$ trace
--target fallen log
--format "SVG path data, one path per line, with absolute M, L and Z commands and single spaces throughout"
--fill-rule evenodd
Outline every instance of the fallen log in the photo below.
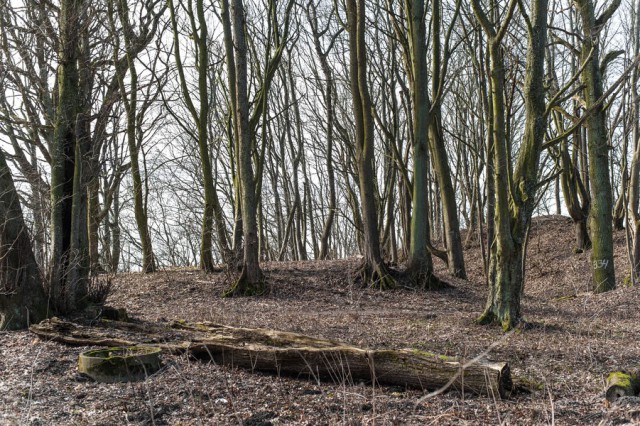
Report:
M 361 381 L 429 390 L 444 388 L 487 395 L 507 396 L 513 387 L 508 363 L 482 359 L 466 364 L 455 358 L 431 353 L 415 349 L 364 349 L 329 340 L 316 338 L 302 334 L 263 329 L 238 328 L 209 323 L 197 323 L 175 322 L 171 324 L 147 323 L 129 323 L 102 320 L 92 326 L 84 326 L 53 318 L 32 326 L 29 330 L 43 339 L 79 346 L 123 346 L 152 344 L 172 353 L 187 353 L 191 356 L 238 368 L 341 383 L 356 383 Z

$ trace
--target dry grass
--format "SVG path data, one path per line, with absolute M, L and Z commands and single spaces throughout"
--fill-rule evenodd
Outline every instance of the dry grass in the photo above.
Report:
M 514 377 L 531 389 L 531 393 L 517 392 L 506 400 L 448 393 L 423 400 L 425 392 L 353 383 L 345 374 L 340 383 L 330 384 L 245 372 L 175 356 L 164 356 L 165 368 L 145 382 L 130 384 L 97 384 L 76 375 L 75 363 L 81 349 L 38 340 L 26 332 L 0 333 L 0 424 L 250 424 L 254 425 L 283 424 L 437 424 L 618 424 L 640 420 L 640 405 L 604 406 L 604 375 L 611 370 L 636 368 L 640 359 L 640 289 L 622 287 L 601 296 L 590 293 L 589 253 L 573 255 L 573 231 L 565 218 L 553 217 L 538 220 L 532 230 L 523 310 L 531 328 L 513 334 L 492 350 L 491 358 L 510 361 Z M 133 317 L 152 321 L 188 320 L 217 322 L 235 326 L 262 327 L 299 332 L 364 346 L 380 348 L 411 347 L 470 359 L 504 336 L 497 327 L 480 327 L 473 322 L 484 306 L 486 292 L 478 248 L 466 252 L 470 280 L 450 279 L 455 288 L 429 294 L 402 290 L 381 292 L 356 288 L 348 276 L 356 261 L 277 263 L 265 265 L 270 285 L 268 294 L 259 298 L 219 299 L 227 278 L 222 274 L 207 275 L 195 270 L 172 270 L 149 275 L 132 274 L 117 276 L 109 304 L 126 308 Z M 623 232 L 617 234 L 617 280 L 621 285 L 628 268 Z

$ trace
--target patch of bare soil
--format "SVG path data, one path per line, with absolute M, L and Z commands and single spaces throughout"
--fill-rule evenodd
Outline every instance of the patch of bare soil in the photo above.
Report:
M 640 422 L 640 402 L 634 397 L 610 407 L 604 404 L 604 380 L 609 371 L 638 368 L 640 357 L 640 288 L 622 286 L 628 270 L 624 231 L 616 234 L 617 290 L 596 296 L 590 292 L 589 253 L 573 254 L 573 231 L 569 219 L 557 216 L 537 219 L 531 231 L 523 311 L 531 327 L 505 336 L 499 328 L 478 326 L 473 322 L 484 306 L 486 293 L 481 256 L 477 246 L 466 251 L 469 281 L 448 278 L 443 264 L 438 272 L 455 287 L 431 294 L 404 289 L 382 292 L 356 287 L 349 276 L 358 264 L 356 260 L 264 264 L 269 283 L 268 295 L 254 298 L 221 299 L 219 295 L 232 278 L 224 273 L 207 275 L 196 270 L 169 270 L 150 275 L 120 274 L 108 304 L 125 308 L 136 319 L 151 321 L 209 321 L 234 326 L 270 328 L 307 334 L 374 348 L 410 347 L 470 359 L 497 342 L 489 357 L 510 362 L 514 379 L 531 392 L 518 391 L 505 400 L 451 392 L 424 399 L 425 391 L 357 384 L 346 373 L 332 384 L 248 372 L 173 355 L 163 355 L 163 369 L 143 382 L 122 384 L 98 384 L 76 373 L 77 354 L 88 348 L 74 348 L 40 340 L 27 332 L 0 332 L 0 424 L 65 425 L 102 425 L 123 424 L 158 425 L 241 424 L 245 425 L 424 424 L 446 425 L 485 424 L 620 424 Z

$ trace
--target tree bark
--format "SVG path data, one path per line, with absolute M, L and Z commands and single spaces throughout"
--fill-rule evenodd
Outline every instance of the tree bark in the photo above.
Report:
M 609 402 L 615 402 L 620 398 L 626 396 L 637 396 L 640 392 L 640 381 L 638 376 L 638 372 L 632 373 L 628 373 L 620 371 L 609 373 L 606 382 L 606 400 Z
M 47 317 L 48 301 L 43 286 L 42 277 L 33 252 L 28 229 L 24 221 L 19 199 L 9 167 L 6 161 L 4 151 L 0 148 L 0 206 L 0 330 L 26 328 L 32 323 L 38 322 Z
M 126 114 L 126 135 L 130 158 L 133 191 L 134 213 L 142 250 L 142 272 L 151 273 L 156 271 L 156 265 L 148 223 L 148 219 L 144 202 L 143 184 L 140 170 L 139 157 L 140 148 L 137 143 L 138 135 L 137 136 L 138 104 L 137 100 L 138 92 L 138 74 L 136 69 L 134 51 L 132 44 L 132 35 L 133 31 L 129 19 L 129 10 L 127 2 L 117 2 L 117 12 L 122 27 L 127 63 L 127 68 L 121 72 L 116 69 L 121 98 L 123 102 Z M 114 22 L 112 1 L 109 1 L 109 8 L 112 31 L 116 46 L 120 44 L 119 35 Z M 128 69 L 130 90 L 128 96 L 125 84 L 125 75 Z M 114 49 L 114 62 L 118 61 L 118 49 Z
M 530 4 L 531 13 L 527 14 L 528 42 L 524 89 L 525 107 L 525 125 L 522 143 L 514 172 L 510 172 L 511 157 L 507 143 L 504 110 L 504 60 L 500 51 L 500 42 L 505 33 L 516 2 L 511 3 L 505 19 L 498 30 L 493 26 L 476 0 L 472 0 L 474 13 L 489 37 L 493 109 L 495 153 L 494 157 L 496 198 L 495 215 L 495 239 L 491 245 L 489 272 L 489 294 L 485 309 L 478 321 L 482 323 L 499 323 L 505 331 L 514 328 L 522 319 L 520 301 L 524 280 L 523 261 L 525 254 L 527 232 L 537 199 L 539 161 L 546 128 L 544 77 L 544 65 L 547 34 L 547 0 L 533 0 Z
M 257 204 L 256 183 L 252 163 L 252 134 L 249 121 L 248 79 L 247 74 L 247 48 L 245 36 L 245 12 L 242 0 L 233 0 L 231 10 L 233 29 L 233 38 L 235 66 L 235 76 L 236 108 L 234 116 L 238 151 L 238 159 L 241 194 L 241 204 L 244 244 L 242 269 L 240 277 L 236 283 L 224 292 L 223 296 L 242 295 L 246 296 L 264 293 L 264 277 L 259 264 L 259 242 L 257 224 Z
M 442 104 L 444 88 L 444 81 L 450 54 L 448 50 L 449 46 L 445 45 L 445 51 L 443 56 L 441 42 L 441 10 L 442 4 L 441 0 L 432 0 L 432 73 L 431 78 L 433 103 L 431 107 L 432 118 L 428 130 L 432 162 L 440 191 L 440 197 L 442 205 L 442 215 L 446 246 L 449 272 L 455 277 L 466 278 L 466 271 L 457 209 L 456 196 L 452 182 L 452 175 L 445 143 L 442 126 Z M 448 33 L 446 38 L 448 42 Z
M 605 107 L 598 103 L 603 95 L 603 84 L 599 60 L 599 33 L 601 28 L 611 16 L 620 4 L 619 0 L 613 1 L 598 19 L 595 15 L 595 7 L 592 0 L 575 0 L 582 22 L 583 42 L 580 52 L 581 63 L 587 63 L 582 72 L 581 77 L 584 88 L 586 107 L 593 110 L 587 119 L 589 174 L 591 185 L 591 199 L 590 226 L 592 234 L 592 256 L 593 290 L 597 293 L 613 289 L 616 285 L 614 268 L 612 218 L 612 191 L 609 173 L 609 150 L 605 125 L 606 117 Z
M 362 212 L 362 221 L 364 229 L 364 263 L 359 273 L 364 284 L 381 289 L 388 289 L 395 286 L 395 280 L 384 263 L 381 255 L 374 183 L 376 179 L 374 168 L 374 123 L 372 113 L 372 108 L 367 79 L 367 60 L 365 36 L 365 0 L 346 0 L 347 24 L 349 35 L 349 71 L 355 126 L 355 138 L 357 170 Z
M 58 62 L 58 98 L 54 128 L 54 138 L 51 155 L 51 238 L 52 242 L 50 268 L 48 279 L 53 306 L 60 312 L 72 312 L 82 307 L 86 301 L 88 270 L 89 270 L 86 210 L 86 187 L 77 187 L 87 183 L 83 178 L 85 172 L 83 163 L 87 140 L 91 140 L 83 127 L 88 119 L 81 109 L 84 102 L 79 65 L 81 32 L 87 30 L 82 30 L 82 17 L 85 5 L 82 0 L 63 0 L 60 5 L 59 22 L 60 46 Z M 89 66 L 85 61 L 82 66 Z

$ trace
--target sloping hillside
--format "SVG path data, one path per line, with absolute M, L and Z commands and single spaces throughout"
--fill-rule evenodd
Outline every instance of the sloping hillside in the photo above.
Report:
M 425 392 L 353 383 L 345 366 L 336 365 L 338 383 L 328 384 L 247 372 L 171 355 L 164 356 L 165 368 L 142 384 L 95 384 L 78 375 L 75 366 L 80 349 L 38 340 L 26 332 L 0 332 L 0 424 L 261 424 L 509 424 L 617 424 L 640 419 L 640 403 L 633 400 L 609 408 L 604 403 L 604 380 L 608 371 L 640 367 L 640 289 L 621 285 L 628 270 L 624 231 L 616 233 L 618 290 L 599 295 L 590 294 L 589 255 L 573 253 L 573 229 L 567 217 L 536 218 L 531 233 L 523 310 L 529 326 L 505 336 L 498 327 L 480 327 L 473 322 L 483 308 L 486 290 L 479 247 L 470 247 L 466 253 L 470 280 L 448 279 L 455 287 L 441 292 L 423 293 L 405 289 L 381 292 L 358 288 L 349 277 L 358 260 L 265 264 L 270 285 L 268 294 L 260 298 L 219 299 L 220 293 L 233 277 L 224 273 L 207 275 L 195 270 L 168 270 L 151 275 L 129 274 L 119 276 L 109 302 L 112 306 L 125 307 L 134 318 L 150 321 L 210 321 L 234 326 L 263 327 L 293 331 L 374 348 L 410 347 L 470 359 L 494 344 L 489 357 L 510 362 L 519 386 L 509 399 L 501 400 L 452 392 L 424 399 Z M 439 272 L 445 277 L 444 267 L 439 265 Z

